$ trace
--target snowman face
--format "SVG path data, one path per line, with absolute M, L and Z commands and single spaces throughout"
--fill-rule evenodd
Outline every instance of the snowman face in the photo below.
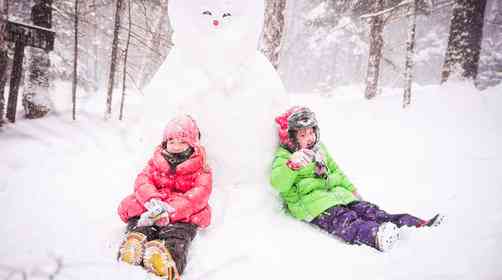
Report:
M 227 28 L 228 25 L 230 25 L 232 15 L 230 11 L 225 11 L 225 9 L 217 9 L 217 11 L 214 10 L 216 9 L 207 9 L 202 12 L 202 15 L 206 16 L 208 20 L 208 25 L 211 25 L 215 28 L 211 29 L 215 31 L 212 32 L 217 32 L 218 28 Z M 207 32 L 211 32 L 210 28 Z
M 176 48 L 182 49 L 187 52 L 192 56 L 198 57 L 200 62 L 204 63 L 205 58 L 220 59 L 220 63 L 229 63 L 239 57 L 245 56 L 252 52 L 256 51 L 263 24 L 264 16 L 264 0 L 169 0 L 169 17 L 174 31 L 173 40 Z

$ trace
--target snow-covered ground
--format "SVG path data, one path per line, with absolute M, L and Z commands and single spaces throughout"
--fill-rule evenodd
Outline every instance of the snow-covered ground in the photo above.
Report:
M 502 86 L 480 93 L 468 84 L 455 83 L 442 86 L 419 87 L 415 90 L 412 106 L 404 111 L 401 107 L 401 92 L 389 89 L 372 101 L 363 99 L 363 89 L 358 87 L 339 88 L 330 95 L 304 94 L 290 96 L 294 104 L 308 105 L 316 111 L 320 120 L 322 141 L 326 143 L 335 159 L 356 185 L 365 199 L 376 203 L 391 212 L 406 211 L 427 218 L 438 212 L 447 214 L 447 222 L 437 229 L 403 230 L 402 239 L 391 252 L 382 253 L 367 247 L 346 245 L 310 226 L 286 216 L 277 195 L 265 180 L 262 184 L 244 185 L 215 185 L 211 201 L 214 210 L 213 223 L 210 228 L 200 233 L 192 245 L 184 279 L 358 279 L 467 279 L 501 279 L 500 254 L 502 247 L 502 174 L 500 170 L 502 163 Z M 116 263 L 115 258 L 124 227 L 116 213 L 119 201 L 132 191 L 133 181 L 153 150 L 147 135 L 141 135 L 133 118 L 122 123 L 114 121 L 104 122 L 94 103 L 90 102 L 88 113 L 80 112 L 78 122 L 71 121 L 69 112 L 41 120 L 22 120 L 0 131 L 0 209 L 2 216 L 0 231 L 0 279 L 144 279 L 149 276 L 140 268 Z M 129 115 L 141 116 L 139 109 L 130 106 Z M 235 156 L 239 151 L 229 151 L 229 156 Z

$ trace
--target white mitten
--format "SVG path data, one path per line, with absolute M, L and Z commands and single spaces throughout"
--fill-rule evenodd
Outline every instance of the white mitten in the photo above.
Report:
M 153 198 L 144 204 L 145 207 L 151 215 L 150 217 L 152 218 L 160 215 L 166 212 L 171 213 L 175 211 L 173 207 L 166 203 L 158 199 L 154 198 Z
M 314 156 L 314 152 L 310 150 L 306 149 L 301 149 L 292 154 L 292 155 L 289 160 L 292 166 L 296 167 L 297 169 L 302 168 L 309 164 L 313 160 Z
M 141 215 L 139 220 L 138 221 L 136 226 L 139 227 L 144 227 L 151 226 L 154 224 L 154 220 L 150 218 L 150 212 L 148 211 Z
M 165 226 L 170 223 L 169 214 L 170 213 L 176 210 L 168 204 L 158 199 L 152 199 L 147 202 L 144 205 L 147 211 L 141 215 L 139 220 L 137 226 L 152 226 L 155 224 L 159 226 Z

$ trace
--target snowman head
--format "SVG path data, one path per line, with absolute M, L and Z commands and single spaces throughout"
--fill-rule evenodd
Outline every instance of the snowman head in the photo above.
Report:
M 191 57 L 197 59 L 199 63 L 214 63 L 218 60 L 222 63 L 232 63 L 241 58 L 255 53 L 262 30 L 264 18 L 264 0 L 169 0 L 169 16 L 174 31 L 173 40 L 176 48 L 181 49 Z

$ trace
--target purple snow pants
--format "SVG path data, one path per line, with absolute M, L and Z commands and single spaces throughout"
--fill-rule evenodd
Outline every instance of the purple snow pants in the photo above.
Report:
M 395 224 L 399 227 L 405 226 L 420 226 L 424 221 L 408 214 L 389 214 L 382 210 L 377 206 L 371 203 L 364 201 L 356 201 L 346 205 L 341 205 L 330 208 L 318 217 L 311 221 L 311 223 L 351 244 L 365 244 L 376 249 L 376 236 L 379 225 L 385 222 L 391 222 Z

